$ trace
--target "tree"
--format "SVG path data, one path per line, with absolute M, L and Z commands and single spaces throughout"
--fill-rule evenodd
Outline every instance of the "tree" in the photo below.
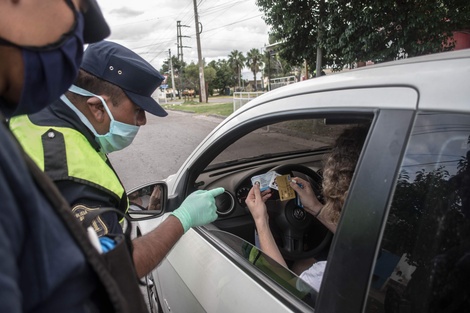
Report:
M 216 70 L 216 77 L 213 82 L 212 87 L 218 89 L 220 94 L 223 94 L 226 88 L 236 85 L 236 76 L 233 71 L 228 61 L 224 59 L 220 59 L 217 61 L 211 61 L 208 65 Z
M 168 83 L 170 88 L 174 88 L 177 90 L 183 91 L 182 90 L 183 81 L 180 78 L 183 76 L 180 76 L 183 72 L 184 67 L 187 66 L 185 62 L 181 63 L 181 59 L 180 61 L 176 56 L 172 56 L 172 62 L 174 74 L 175 86 L 172 86 L 171 79 L 168 79 Z M 160 70 L 160 73 L 166 73 L 170 74 L 169 60 L 168 59 L 164 61 L 162 66 Z M 179 96 L 181 99 L 181 92 L 179 92 Z
M 214 95 L 213 94 L 213 89 L 212 84 L 213 82 L 216 78 L 216 71 L 214 68 L 210 66 L 206 66 L 204 69 L 204 74 L 206 90 L 206 94 Z M 208 97 L 206 97 L 206 102 L 208 102 Z
M 238 50 L 234 50 L 230 53 L 229 58 L 229 64 L 236 74 L 238 78 L 238 83 L 239 89 L 241 86 L 241 71 L 244 66 L 246 59 L 242 52 L 239 52 Z
M 269 92 L 270 88 L 270 82 L 272 73 L 271 56 L 271 51 L 265 50 L 263 54 L 262 55 L 262 61 L 264 65 L 263 72 L 263 76 L 268 78 L 267 82 L 267 86 L 264 86 Z
M 198 95 L 200 93 L 199 74 L 199 65 L 192 62 L 185 67 L 185 73 L 184 77 L 185 81 L 185 87 L 189 89 L 194 89 Z M 216 70 L 210 66 L 206 66 L 204 69 L 204 75 L 206 84 L 206 91 L 208 91 L 208 86 L 215 80 L 216 76 Z
M 190 64 L 185 67 L 184 73 L 184 77 L 185 81 L 184 82 L 184 86 L 189 89 L 193 89 L 199 91 L 199 66 L 193 62 L 190 63 Z
M 280 52 L 282 57 L 294 65 L 298 65 L 305 59 L 311 68 L 314 64 L 318 46 L 323 50 L 323 62 L 340 70 L 344 65 L 366 60 L 381 61 L 390 60 L 450 50 L 454 47 L 452 31 L 468 29 L 470 25 L 470 2 L 466 0 L 385 0 L 381 1 L 365 0 L 352 1 L 348 0 L 300 0 L 287 2 L 280 0 L 257 0 L 257 4 L 263 12 L 266 23 L 271 26 L 271 34 L 277 41 L 282 43 Z
M 261 55 L 259 50 L 255 48 L 253 48 L 247 53 L 246 62 L 246 66 L 248 66 L 251 70 L 254 76 L 254 89 L 256 92 L 257 88 L 257 82 L 256 75 L 260 70 L 260 64 L 262 61 L 262 55 Z
M 322 45 L 318 40 L 317 36 L 319 29 L 320 5 L 323 1 L 300 0 L 287 2 L 280 0 L 256 0 L 257 4 L 264 14 L 264 19 L 267 24 L 271 26 L 271 38 L 280 44 L 278 51 L 281 57 L 293 65 L 300 65 L 306 60 L 310 67 L 314 66 L 317 47 Z
M 337 43 L 337 47 L 342 50 L 348 61 L 354 61 L 354 56 L 367 60 L 391 60 L 451 50 L 454 48 L 453 31 L 465 29 L 470 26 L 470 2 L 459 0 L 424 0 L 399 1 L 393 0 L 386 0 L 378 2 L 368 0 L 356 1 L 352 3 L 344 0 L 327 1 L 331 8 L 340 6 L 343 19 L 342 23 L 333 22 L 337 27 L 328 36 L 338 35 L 332 44 Z M 338 16 L 335 21 L 339 21 Z

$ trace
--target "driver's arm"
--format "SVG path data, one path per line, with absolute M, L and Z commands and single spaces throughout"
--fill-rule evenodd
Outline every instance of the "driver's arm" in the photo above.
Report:
M 288 268 L 286 263 L 279 250 L 272 234 L 269 224 L 269 218 L 265 202 L 271 195 L 269 192 L 262 195 L 259 188 L 259 184 L 255 184 L 251 189 L 245 201 L 254 219 L 260 243 L 260 247 L 262 251 L 274 260 L 283 266 Z

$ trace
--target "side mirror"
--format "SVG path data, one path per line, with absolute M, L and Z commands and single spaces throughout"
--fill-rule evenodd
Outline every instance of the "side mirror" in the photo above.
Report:
M 168 197 L 168 189 L 165 182 L 159 182 L 141 187 L 131 190 L 127 193 L 129 201 L 129 209 L 128 213 L 132 220 L 148 219 L 160 216 L 164 213 Z

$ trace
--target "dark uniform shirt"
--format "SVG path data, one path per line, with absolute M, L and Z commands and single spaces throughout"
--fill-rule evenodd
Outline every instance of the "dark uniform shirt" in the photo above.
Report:
M 21 312 L 65 312 L 69 313 L 93 311 L 89 300 L 98 283 L 95 275 L 87 264 L 84 256 L 55 212 L 50 204 L 37 188 L 28 171 L 18 148 L 11 135 L 1 122 L 0 127 L 0 210 L 1 214 L 0 223 L 0 312 L 10 313 Z

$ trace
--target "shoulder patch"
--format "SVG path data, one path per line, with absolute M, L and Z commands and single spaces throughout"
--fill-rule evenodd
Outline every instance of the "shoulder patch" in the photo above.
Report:
M 92 225 L 94 229 L 99 237 L 103 236 L 109 233 L 109 230 L 107 226 L 101 218 L 102 217 L 98 216 L 92 221 Z M 83 221 L 86 214 L 91 211 L 97 210 L 99 208 L 91 208 L 80 204 L 78 205 L 77 205 L 72 208 L 72 212 L 74 215 L 80 222 Z

